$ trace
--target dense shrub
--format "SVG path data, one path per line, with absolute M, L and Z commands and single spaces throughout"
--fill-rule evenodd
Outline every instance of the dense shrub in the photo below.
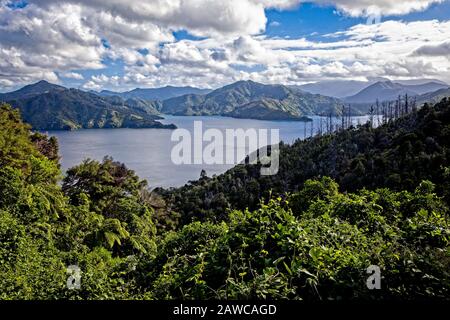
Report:
M 148 191 L 146 183 L 124 165 L 106 157 L 102 162 L 88 160 L 69 170 L 61 185 L 56 143 L 45 137 L 35 135 L 21 122 L 19 114 L 7 106 L 0 106 L 0 299 L 301 299 L 306 300 L 353 299 L 450 299 L 450 270 L 449 169 L 422 166 L 423 173 L 412 175 L 393 169 L 386 177 L 392 187 L 375 188 L 376 184 L 364 182 L 365 176 L 355 177 L 355 190 L 351 191 L 342 176 L 337 181 L 325 176 L 308 180 L 305 173 L 291 172 L 298 178 L 267 182 L 251 180 L 257 167 L 239 167 L 219 178 L 210 179 L 205 177 L 183 190 L 178 200 L 193 197 L 185 205 L 199 215 L 172 212 L 168 196 L 165 200 Z M 358 139 L 357 145 L 349 141 L 343 144 L 350 148 L 369 148 L 381 133 L 362 127 L 359 131 L 343 132 L 337 137 L 328 136 L 316 139 L 318 144 L 334 143 L 339 139 Z M 437 111 L 425 110 L 418 113 L 420 128 L 414 135 L 440 135 L 434 128 L 436 122 L 446 111 L 439 105 Z M 416 137 L 397 135 L 393 139 L 404 141 L 385 149 L 401 168 Z M 366 287 L 367 269 L 371 265 L 379 265 L 382 275 L 382 290 L 372 291 Z M 77 265 L 81 272 L 81 288 L 74 290 L 67 288 L 67 266 Z M 446 147 L 440 136 L 425 140 L 423 148 L 440 151 L 427 158 L 433 163 Z M 365 156 L 360 156 L 347 165 L 365 175 L 370 171 Z M 213 187 L 207 209 L 199 194 Z M 412 119 L 401 119 L 382 130 L 389 131 Z M 233 186 L 224 194 L 219 181 L 224 181 Z M 267 190 L 266 197 L 255 204 L 261 190 Z M 398 181 L 409 185 L 403 190 L 396 185 Z M 240 194 L 242 187 L 253 192 Z M 425 164 L 412 157 L 408 161 Z M 305 148 L 313 142 L 299 143 Z M 431 177 L 419 181 L 413 185 L 419 177 Z M 270 185 L 277 190 L 269 192 Z

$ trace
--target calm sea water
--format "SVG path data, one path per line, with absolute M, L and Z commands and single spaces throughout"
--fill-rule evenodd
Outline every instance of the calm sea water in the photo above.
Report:
M 149 182 L 150 187 L 171 187 L 182 186 L 190 180 L 194 180 L 199 178 L 201 170 L 205 169 L 208 175 L 220 174 L 231 168 L 233 165 L 174 165 L 171 159 L 171 150 L 177 143 L 171 141 L 172 130 L 160 129 L 93 129 L 89 130 L 67 131 L 48 131 L 49 135 L 58 137 L 63 171 L 80 163 L 86 158 L 101 160 L 107 155 L 112 157 L 116 160 L 124 163 L 141 177 Z M 287 121 L 265 121 L 217 117 L 165 116 L 164 123 L 174 123 L 179 128 L 187 129 L 193 136 L 194 121 L 202 121 L 203 129 L 215 128 L 225 132 L 226 129 L 280 129 L 280 139 L 287 143 L 291 143 L 298 139 L 305 138 L 305 124 L 307 129 L 307 137 L 311 134 L 310 123 Z M 367 122 L 369 117 L 354 117 L 352 120 L 354 124 Z M 319 128 L 321 117 L 313 117 L 315 129 Z M 225 143 L 223 147 L 228 149 L 232 147 Z M 339 123 L 339 119 L 334 119 L 335 123 Z

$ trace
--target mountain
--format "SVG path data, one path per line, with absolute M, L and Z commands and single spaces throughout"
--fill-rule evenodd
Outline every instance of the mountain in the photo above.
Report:
M 124 93 L 118 92 L 107 90 L 103 90 L 99 92 L 94 90 L 90 90 L 87 92 L 102 96 L 106 97 L 111 96 L 115 96 L 122 97 Z
M 374 103 L 377 99 L 381 101 L 391 101 L 397 99 L 398 96 L 403 96 L 407 94 L 410 96 L 416 96 L 448 87 L 448 85 L 437 82 L 431 82 L 419 84 L 406 85 L 390 81 L 380 81 L 373 84 L 354 95 L 344 99 L 345 102 L 350 103 Z
M 390 80 L 385 78 L 372 78 L 367 81 L 343 80 L 336 80 L 322 81 L 296 86 L 291 86 L 291 87 L 300 89 L 310 93 L 324 95 L 343 99 L 344 98 L 353 96 L 372 85 L 379 82 L 390 82 Z M 407 89 L 413 91 L 417 94 L 421 94 L 434 91 L 448 86 L 447 84 L 441 81 L 433 79 L 415 79 L 413 80 L 396 80 L 391 82 L 404 86 Z
M 345 98 L 344 100 L 349 103 L 370 103 L 374 102 L 378 99 L 381 101 L 388 101 L 395 100 L 399 95 L 403 95 L 407 94 L 411 96 L 417 95 L 417 93 L 411 90 L 406 89 L 404 85 L 397 84 L 390 81 L 385 81 L 381 82 L 378 82 L 364 89 L 355 95 Z
M 350 81 L 342 80 L 337 80 L 333 81 L 322 81 L 314 83 L 310 83 L 298 86 L 291 86 L 313 94 L 319 94 L 339 98 L 343 98 L 354 95 L 366 88 L 374 83 L 373 81 L 360 81 L 348 80 Z
M 55 90 L 57 91 L 62 90 L 66 90 L 66 88 L 55 84 L 50 83 L 44 80 L 39 81 L 39 82 L 25 86 L 18 90 L 8 93 L 0 94 L 0 101 L 6 101 L 25 98 L 30 97 L 34 95 L 41 94 L 51 91 Z
M 449 85 L 444 83 L 436 82 L 428 82 L 430 83 L 412 85 L 408 85 L 406 86 L 409 90 L 413 91 L 417 94 L 420 95 L 437 91 L 438 90 L 445 89 L 449 88 Z
M 440 80 L 436 79 L 410 79 L 408 80 L 395 80 L 395 82 L 404 85 L 419 85 L 428 83 L 432 82 L 448 86 L 448 84 Z
M 165 128 L 174 129 L 175 125 L 165 125 L 155 120 L 162 119 L 157 114 L 156 105 L 137 99 L 131 99 L 125 100 L 119 97 L 103 97 L 76 89 L 67 89 L 63 87 L 53 87 L 41 82 L 32 87 L 28 86 L 11 94 L 4 95 L 0 98 L 14 107 L 20 109 L 23 119 L 37 130 L 73 130 L 83 128 Z M 39 89 L 50 88 L 39 94 Z M 18 97 L 17 99 L 7 100 L 13 96 Z
M 264 119 L 277 120 L 293 120 L 292 114 L 296 112 L 289 103 L 285 103 L 281 101 L 274 99 L 266 98 L 262 98 L 262 99 L 255 101 L 250 102 L 239 107 L 230 112 L 228 115 L 229 116 L 236 118 L 266 120 Z M 303 121 L 312 121 L 308 116 L 299 116 L 294 120 Z
M 298 89 L 280 85 L 266 85 L 251 81 L 240 81 L 210 92 L 205 95 L 196 95 L 192 94 L 165 100 L 162 104 L 161 113 L 180 115 L 218 115 L 244 118 L 248 118 L 270 120 L 302 120 L 306 115 L 325 114 L 331 113 L 338 114 L 340 109 L 341 101 L 335 98 L 311 94 Z
M 122 105 L 127 106 L 131 108 L 140 110 L 148 114 L 156 116 L 160 116 L 160 111 L 159 111 L 162 107 L 162 103 L 159 101 L 155 101 L 147 100 L 136 98 L 131 98 L 125 99 L 121 97 L 117 96 L 104 96 L 103 99 L 109 102 L 114 105 Z
M 172 98 L 189 94 L 207 94 L 212 90 L 206 89 L 201 89 L 188 86 L 186 87 L 181 87 L 167 86 L 160 88 L 153 88 L 143 89 L 139 88 L 129 91 L 120 93 L 112 91 L 104 90 L 98 93 L 99 95 L 104 96 L 119 96 L 126 99 L 132 98 L 136 98 L 146 100 L 164 100 Z
M 432 104 L 437 103 L 446 97 L 450 97 L 450 87 L 448 87 L 436 91 L 424 94 L 421 95 L 417 97 L 417 103 L 419 104 L 430 103 Z

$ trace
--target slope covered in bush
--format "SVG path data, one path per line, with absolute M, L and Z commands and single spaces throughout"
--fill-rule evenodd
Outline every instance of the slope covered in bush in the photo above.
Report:
M 156 259 L 144 265 L 147 284 L 156 298 L 199 299 L 303 299 L 307 300 L 334 299 L 387 299 L 448 298 L 450 287 L 450 229 L 447 205 L 434 193 L 434 184 L 424 181 L 412 192 L 393 192 L 387 189 L 344 194 L 338 192 L 338 185 L 328 177 L 318 181 L 308 180 L 301 191 L 284 198 L 273 199 L 256 210 L 237 210 L 230 212 L 228 223 L 195 222 L 167 235 L 159 247 Z M 374 292 L 366 288 L 367 268 L 372 265 L 378 265 L 382 271 L 382 290 Z
M 409 190 L 363 189 L 350 193 L 342 193 L 338 184 L 330 178 L 307 180 L 295 192 L 269 196 L 252 209 L 226 211 L 222 222 L 208 221 L 187 223 L 178 229 L 176 223 L 166 223 L 165 219 L 177 216 L 172 212 L 159 212 L 162 201 L 147 190 L 146 184 L 124 165 L 107 158 L 100 162 L 88 160 L 69 170 L 61 184 L 56 141 L 31 132 L 29 126 L 23 124 L 17 111 L 3 104 L 0 112 L 0 299 L 271 299 L 297 299 L 312 300 L 335 299 L 448 299 L 450 292 L 450 225 L 448 204 L 437 192 L 448 189 L 448 169 L 442 171 L 442 177 L 432 176 L 440 185 L 424 180 Z M 372 264 L 381 268 L 382 290 L 372 291 L 366 287 L 367 269 Z M 69 265 L 78 267 L 81 273 L 80 289 L 71 289 L 67 287 Z M 156 226 L 173 230 L 162 233 Z M 224 209 L 217 204 L 217 211 Z M 204 179 L 199 183 L 210 183 Z
M 303 141 L 299 140 L 292 145 L 280 144 L 280 168 L 278 174 L 273 176 L 261 176 L 259 165 L 240 165 L 217 177 L 204 178 L 177 189 L 159 191 L 173 207 L 172 209 L 182 214 L 182 224 L 195 220 L 224 220 L 228 209 L 256 209 L 262 196 L 268 198 L 269 192 L 280 194 L 297 191 L 306 180 L 326 176 L 331 177 L 339 183 L 341 190 L 352 192 L 365 188 L 371 189 L 386 187 L 396 190 L 413 190 L 422 180 L 429 180 L 435 183 L 438 195 L 448 195 L 448 174 L 445 170 L 450 166 L 450 100 L 445 99 L 434 106 L 425 105 L 420 110 L 375 128 L 368 124 L 321 136 L 317 136 Z

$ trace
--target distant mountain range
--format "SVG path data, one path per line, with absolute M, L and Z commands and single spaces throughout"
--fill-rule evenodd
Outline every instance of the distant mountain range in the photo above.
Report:
M 41 81 L 10 93 L 0 94 L 0 101 L 4 101 L 21 110 L 23 118 L 37 130 L 71 130 L 83 128 L 175 128 L 175 125 L 164 125 L 156 120 L 161 119 L 160 114 L 183 115 L 217 115 L 240 118 L 267 120 L 281 120 L 310 121 L 309 115 L 340 115 L 344 104 L 352 104 L 353 115 L 365 114 L 376 100 L 383 101 L 391 101 L 407 94 L 416 99 L 418 104 L 439 102 L 444 96 L 450 96 L 450 89 L 447 84 L 435 81 L 427 82 L 405 82 L 379 81 L 365 87 L 356 94 L 343 99 L 308 92 L 304 89 L 319 91 L 326 90 L 325 84 L 316 84 L 316 86 L 300 86 L 268 85 L 250 81 L 240 81 L 212 91 L 188 87 L 168 87 L 153 89 L 137 89 L 124 93 L 105 91 L 100 93 L 88 92 L 76 89 L 70 89 L 43 81 Z M 363 83 L 356 81 L 345 82 L 344 81 L 328 82 L 328 92 L 342 94 L 359 88 Z M 333 82 L 340 88 L 332 88 Z M 190 93 L 181 95 L 184 91 Z
M 422 84 L 415 84 L 407 85 L 389 81 L 380 81 L 371 85 L 354 95 L 343 99 L 347 103 L 373 103 L 377 100 L 382 101 L 390 101 L 394 100 L 399 96 L 403 96 L 407 95 L 413 97 L 443 89 L 447 89 L 449 85 L 438 82 L 430 82 Z
M 339 99 L 325 96 L 308 93 L 299 89 L 281 85 L 266 85 L 251 81 L 240 81 L 215 90 L 205 95 L 191 94 L 173 98 L 163 101 L 161 112 L 166 114 L 181 115 L 217 115 L 234 117 L 239 118 L 247 118 L 267 120 L 307 120 L 306 116 L 322 114 L 339 114 L 341 109 L 342 103 Z
M 296 86 L 290 86 L 313 94 L 319 94 L 339 98 L 343 98 L 357 94 L 359 92 L 375 82 L 360 81 L 348 80 L 336 80 L 332 81 L 324 81 Z
M 450 98 L 450 87 L 442 89 L 429 93 L 423 94 L 417 97 L 417 104 L 420 105 L 427 103 L 434 104 L 439 102 L 444 98 Z
M 366 81 L 340 80 L 315 82 L 293 87 L 315 94 L 319 94 L 338 98 L 346 100 L 349 99 L 363 91 L 371 86 L 376 84 L 389 83 L 395 84 L 400 86 L 401 90 L 408 90 L 416 95 L 422 94 L 438 90 L 449 86 L 449 85 L 441 81 L 433 79 L 425 79 L 403 80 L 390 81 L 389 79 L 381 78 L 377 78 Z M 382 89 L 379 93 L 375 93 L 374 96 L 378 97 L 381 101 L 380 95 L 386 93 Z M 372 103 L 373 96 L 372 98 L 356 102 L 367 102 Z M 395 91 L 399 88 L 394 88 L 394 95 Z M 383 88 L 387 86 L 379 86 Z
M 37 130 L 73 130 L 83 128 L 166 128 L 173 129 L 175 125 L 164 125 L 156 120 L 160 119 L 157 107 L 158 103 L 137 99 L 125 99 L 118 97 L 105 97 L 75 89 L 68 89 L 45 81 L 41 81 L 13 92 L 0 95 L 0 100 L 9 103 L 14 107 L 20 109 L 23 119 Z
M 118 96 L 127 99 L 132 98 L 136 98 L 146 100 L 164 100 L 172 98 L 189 94 L 206 94 L 212 91 L 208 89 L 202 89 L 186 86 L 188 87 L 181 87 L 167 86 L 160 88 L 153 88 L 145 89 L 137 88 L 133 90 L 125 92 L 117 92 L 105 90 L 98 92 L 92 92 L 99 95 L 104 96 Z

